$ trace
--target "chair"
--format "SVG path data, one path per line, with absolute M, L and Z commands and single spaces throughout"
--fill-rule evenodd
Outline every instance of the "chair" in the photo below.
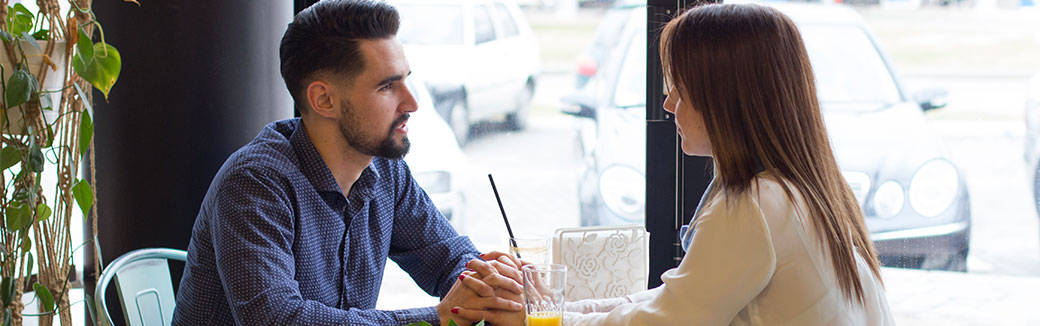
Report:
M 610 298 L 635 293 L 647 289 L 649 262 L 649 235 L 642 225 L 626 225 L 628 226 L 566 228 L 556 230 L 553 240 L 553 263 L 567 265 L 566 292 L 566 300 L 577 300 L 593 298 Z
M 172 321 L 175 299 L 172 282 L 167 260 L 172 259 L 186 262 L 186 252 L 182 250 L 159 248 L 146 248 L 132 251 L 121 256 L 108 265 L 102 273 L 97 285 L 94 296 L 99 320 L 107 325 L 114 325 L 109 313 L 105 298 L 105 292 L 110 281 L 115 279 L 118 293 L 127 325 L 134 326 L 170 325 Z

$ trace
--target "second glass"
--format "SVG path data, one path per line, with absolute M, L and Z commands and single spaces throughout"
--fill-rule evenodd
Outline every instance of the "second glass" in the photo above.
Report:
M 550 254 L 549 253 L 548 239 L 530 237 L 532 238 L 513 238 L 508 245 L 511 254 L 529 263 L 538 264 L 542 264 L 549 263 Z
M 524 302 L 527 326 L 562 326 L 563 306 L 565 301 L 566 275 L 566 266 L 561 264 L 530 264 L 522 267 L 522 274 L 524 282 Z

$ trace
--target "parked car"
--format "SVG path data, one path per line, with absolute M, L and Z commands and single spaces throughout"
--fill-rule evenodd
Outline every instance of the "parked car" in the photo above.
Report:
M 411 149 L 405 158 L 417 183 L 424 189 L 440 212 L 458 229 L 463 227 L 465 200 L 463 192 L 463 176 L 468 164 L 464 155 L 457 143 L 449 126 L 436 112 L 433 106 L 432 97 L 423 83 L 421 74 L 414 73 L 406 79 L 406 84 L 418 103 L 418 108 L 409 119 Z
M 629 17 L 636 8 L 645 8 L 647 0 L 625 0 L 617 3 L 605 12 L 602 19 L 596 29 L 592 44 L 584 50 L 577 60 L 576 88 L 580 90 L 595 75 L 601 62 L 616 48 L 620 39 L 619 35 L 625 28 L 627 23 L 632 21 Z
M 968 193 L 965 181 L 957 166 L 944 154 L 943 145 L 935 133 L 929 131 L 923 111 L 945 107 L 946 91 L 925 90 L 912 97 L 908 96 L 893 73 L 890 64 L 857 14 L 843 6 L 795 5 L 776 5 L 799 25 L 815 72 L 820 103 L 838 162 L 864 213 L 867 225 L 884 264 L 891 266 L 962 271 L 966 269 L 971 224 Z M 584 159 L 584 171 L 578 185 L 582 225 L 611 225 L 640 223 L 644 220 L 646 107 L 646 11 L 643 7 L 632 11 L 618 47 L 585 89 L 563 99 L 569 105 L 563 112 L 581 117 L 577 137 Z
M 547 9 L 552 8 L 556 6 L 557 0 L 516 0 L 516 3 L 521 7 L 528 8 Z
M 1040 215 L 1040 73 L 1038 73 L 1028 82 L 1027 95 L 1025 106 L 1025 119 L 1026 123 L 1025 142 L 1025 157 L 1027 165 L 1027 171 L 1031 172 L 1032 187 L 1034 202 L 1039 217 Z
M 458 142 L 462 145 L 467 141 L 471 125 L 482 120 L 503 119 L 514 130 L 524 129 L 527 121 L 527 113 L 540 67 L 538 44 L 528 23 L 514 2 L 499 0 L 399 0 L 393 2 L 401 14 L 401 26 L 397 37 L 405 46 L 405 53 L 413 69 L 425 71 L 427 84 L 438 112 L 448 121 Z

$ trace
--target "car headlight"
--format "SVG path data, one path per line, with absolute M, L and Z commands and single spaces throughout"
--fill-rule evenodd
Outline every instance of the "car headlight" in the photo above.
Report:
M 642 173 L 631 167 L 622 165 L 612 165 L 604 170 L 600 175 L 599 186 L 600 194 L 607 208 L 616 214 L 625 218 L 633 220 L 643 219 L 645 194 L 645 177 Z
M 843 177 L 846 181 L 860 205 L 863 205 L 871 185 L 871 179 L 869 175 L 863 172 L 847 171 L 842 171 Z
M 414 177 L 419 186 L 429 193 L 444 193 L 450 191 L 450 173 L 443 171 L 432 171 L 428 172 L 422 172 L 414 174 Z
M 872 205 L 873 210 L 879 217 L 886 218 L 892 217 L 898 214 L 902 209 L 905 200 L 904 191 L 901 185 L 894 181 L 890 180 L 883 183 L 876 191 L 873 198 Z
M 930 217 L 937 216 L 946 210 L 954 201 L 958 193 L 959 177 L 956 168 L 949 161 L 942 159 L 936 159 L 928 162 L 919 168 L 912 178 L 909 189 L 909 195 L 910 203 L 914 210 L 923 216 Z

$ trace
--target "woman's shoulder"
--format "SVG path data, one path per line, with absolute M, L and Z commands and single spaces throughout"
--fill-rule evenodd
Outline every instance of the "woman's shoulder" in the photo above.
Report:
M 776 214 L 769 214 L 789 211 L 794 207 L 793 202 L 801 201 L 801 195 L 797 188 L 788 180 L 772 172 L 766 171 L 757 175 L 752 181 L 749 193 L 749 197 L 754 200 L 767 216 Z

